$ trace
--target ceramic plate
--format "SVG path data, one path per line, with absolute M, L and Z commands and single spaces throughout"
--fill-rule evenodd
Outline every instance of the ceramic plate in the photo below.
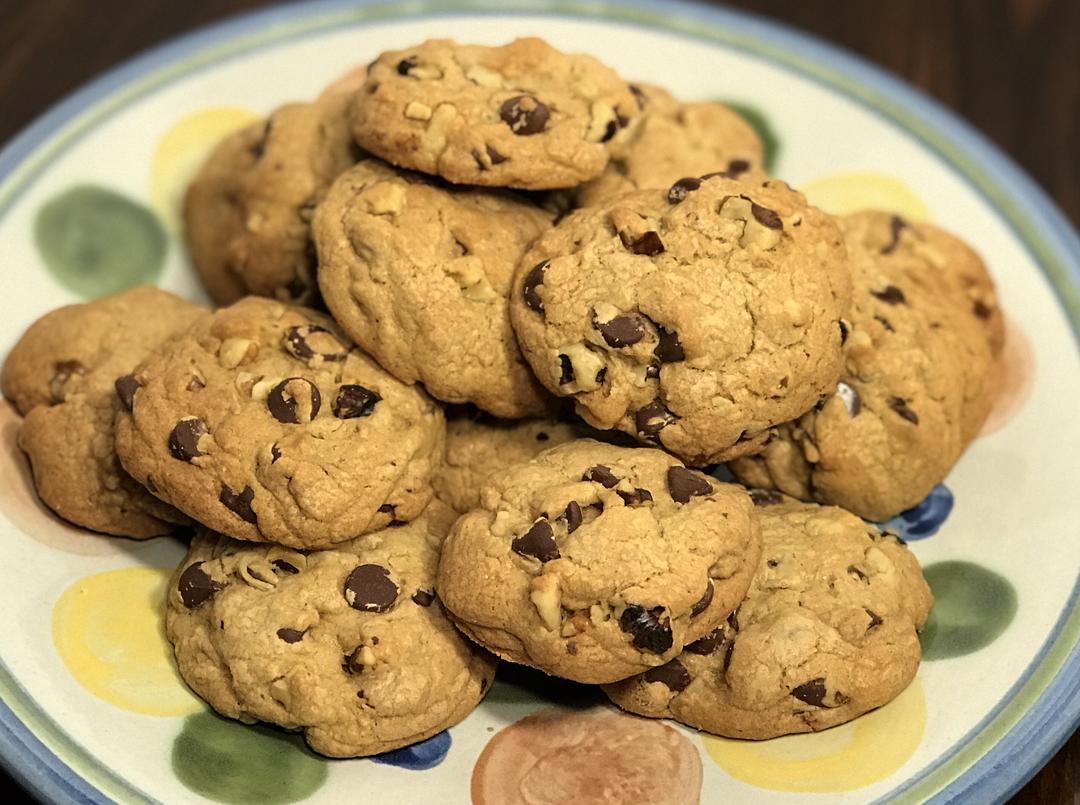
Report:
M 587 790 L 623 791 L 623 802 L 645 802 L 627 788 L 635 773 L 663 779 L 679 762 L 701 766 L 703 803 L 803 800 L 812 792 L 842 803 L 883 799 L 983 802 L 1006 797 L 1050 757 L 1080 719 L 1078 480 L 1080 372 L 1080 242 L 1050 202 L 1015 166 L 947 112 L 870 66 L 800 34 L 734 13 L 669 2 L 534 2 L 507 10 L 501 2 L 375 4 L 330 1 L 275 8 L 182 38 L 111 72 L 53 109 L 0 154 L 0 252 L 8 278 L 0 304 L 0 350 L 5 353 L 28 324 L 51 308 L 146 282 L 204 299 L 177 236 L 177 205 L 186 180 L 219 137 L 288 100 L 311 98 L 334 77 L 382 52 L 438 35 L 494 45 L 519 35 L 541 35 L 563 50 L 591 52 L 630 78 L 664 84 L 683 98 L 729 100 L 754 123 L 769 146 L 771 169 L 831 212 L 873 206 L 941 224 L 971 242 L 988 262 L 1009 317 L 1009 344 L 999 372 L 1000 399 L 986 430 L 935 494 L 893 523 L 910 539 L 937 596 L 918 679 L 897 700 L 871 715 L 821 734 L 744 744 L 616 714 L 587 689 L 538 685 L 532 677 L 508 674 L 465 722 L 417 746 L 369 760 L 327 761 L 309 753 L 296 736 L 227 722 L 211 714 L 178 680 L 161 633 L 162 586 L 183 552 L 176 541 L 131 542 L 90 535 L 59 522 L 38 504 L 15 440 L 17 417 L 4 405 L 0 422 L 0 521 L 5 571 L 0 606 L 8 621 L 0 646 L 0 751 L 9 770 L 38 795 L 55 802 L 176 802 L 279 803 L 295 801 L 493 803 L 481 783 L 545 755 L 530 784 L 584 802 Z

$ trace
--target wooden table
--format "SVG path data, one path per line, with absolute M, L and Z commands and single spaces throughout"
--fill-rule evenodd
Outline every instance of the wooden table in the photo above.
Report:
M 804 0 L 739 0 L 729 4 L 764 14 L 833 41 L 883 65 L 953 108 L 1008 152 L 1052 195 L 1076 226 L 1080 227 L 1080 0 L 994 0 L 972 1 L 921 0 L 808 2 Z M 135 0 L 0 0 L 0 142 L 4 142 L 51 104 L 103 70 L 149 46 L 194 27 L 246 9 L 267 5 L 266 0 L 183 0 L 177 3 Z M 1080 736 L 1078 732 L 1012 801 L 1019 804 L 1080 803 Z

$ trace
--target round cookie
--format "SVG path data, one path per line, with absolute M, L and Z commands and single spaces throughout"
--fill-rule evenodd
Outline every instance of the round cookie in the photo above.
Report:
M 607 203 L 636 189 L 666 188 L 683 177 L 692 177 L 720 170 L 736 175 L 762 167 L 763 146 L 756 132 L 741 116 L 725 105 L 717 102 L 679 102 L 662 88 L 646 84 L 631 85 L 642 109 L 641 121 L 631 138 L 613 158 L 600 177 L 581 186 L 576 192 L 576 205 L 584 207 Z
M 119 403 L 115 386 L 117 378 L 127 374 L 158 345 L 178 335 L 207 311 L 166 292 L 150 287 L 140 287 L 107 297 L 58 309 L 36 321 L 13 348 L 4 365 L 2 379 L 3 393 L 25 417 L 18 434 L 19 447 L 29 456 L 39 497 L 49 508 L 68 521 L 103 533 L 145 539 L 169 533 L 187 518 L 149 493 L 122 469 L 114 449 L 114 419 Z
M 501 47 L 460 45 L 450 40 L 430 40 L 410 49 L 385 52 L 369 67 L 367 82 L 355 98 L 351 110 L 352 129 L 359 145 L 392 164 L 440 176 L 454 183 L 538 190 L 571 187 L 600 175 L 612 151 L 626 139 L 637 120 L 638 106 L 632 93 L 618 75 L 590 56 L 561 53 L 539 38 L 521 38 Z
M 295 547 L 325 547 L 418 515 L 432 497 L 431 477 L 443 460 L 445 426 L 442 412 L 420 389 L 397 382 L 339 333 L 331 319 L 312 311 L 257 297 L 249 297 L 200 321 L 180 338 L 158 350 L 130 378 L 132 407 L 118 419 L 116 449 L 126 469 L 178 508 L 214 530 L 239 539 L 274 542 Z
M 437 602 L 434 585 L 440 543 L 455 515 L 435 500 L 425 513 L 411 523 L 371 533 L 328 550 L 304 553 L 276 546 L 243 543 L 205 532 L 195 538 L 185 559 L 174 575 L 167 595 L 166 630 L 181 674 L 194 691 L 222 714 L 248 723 L 260 720 L 302 732 L 312 749 L 335 758 L 372 755 L 418 742 L 460 721 L 480 702 L 495 673 L 495 659 L 473 646 L 455 630 Z
M 895 219 L 886 213 L 862 213 L 842 219 L 855 287 L 854 302 L 846 322 L 845 373 L 833 395 L 795 421 L 779 426 L 762 453 L 730 463 L 735 476 L 748 485 L 776 489 L 801 499 L 839 505 L 867 519 L 881 522 L 920 502 L 944 478 L 982 426 L 992 399 L 990 385 L 992 320 L 976 317 L 968 300 L 940 291 L 941 276 L 951 272 L 913 251 L 924 242 L 957 243 L 949 235 L 928 225 L 917 226 L 918 239 L 908 235 L 892 246 L 878 237 Z M 964 256 L 964 249 L 956 245 L 940 252 Z
M 841 233 L 835 223 L 782 182 L 754 177 L 735 179 L 719 174 L 703 179 L 682 179 L 668 190 L 641 190 L 609 204 L 575 211 L 538 240 L 520 262 L 511 297 L 511 318 L 521 348 L 540 381 L 553 393 L 573 397 L 578 413 L 595 428 L 620 430 L 663 447 L 692 465 L 701 466 L 759 451 L 770 427 L 798 416 L 835 388 L 842 366 L 839 322 L 850 304 L 850 277 Z
M 779 494 L 757 491 L 762 544 L 761 562 L 745 600 L 722 627 L 687 647 L 681 657 L 641 675 L 603 688 L 610 698 L 621 707 L 639 715 L 672 719 L 711 733 L 735 738 L 766 739 L 793 733 L 816 731 L 844 723 L 895 698 L 914 679 L 921 656 L 917 634 L 929 613 L 933 598 L 915 558 L 894 535 L 882 533 L 842 509 L 785 501 Z
M 327 305 L 342 328 L 392 374 L 407 384 L 421 381 L 434 397 L 451 403 L 471 402 L 497 416 L 518 417 L 543 413 L 551 401 L 521 356 L 510 324 L 507 301 L 516 262 L 535 238 L 551 227 L 547 213 L 517 195 L 496 191 L 450 187 L 418 174 L 400 172 L 372 158 L 361 162 L 336 180 L 317 210 L 313 228 L 319 256 L 319 283 Z
M 279 108 L 265 121 L 245 128 L 222 141 L 188 188 L 184 203 L 185 236 L 196 267 L 212 299 L 220 305 L 232 304 L 248 293 L 301 304 L 317 302 L 316 256 L 310 235 L 310 222 L 317 203 L 334 178 L 354 163 L 359 156 L 346 121 L 347 92 L 330 92 L 315 103 L 292 103 Z
M 459 518 L 446 542 L 439 568 L 439 592 L 446 608 L 461 631 L 506 660 L 529 665 L 556 676 L 587 683 L 613 682 L 669 661 L 687 644 L 714 630 L 737 605 L 747 589 L 760 549 L 751 501 L 740 487 L 719 483 L 653 448 L 622 448 L 583 438 L 548 450 L 527 463 L 490 478 L 481 493 L 481 507 Z

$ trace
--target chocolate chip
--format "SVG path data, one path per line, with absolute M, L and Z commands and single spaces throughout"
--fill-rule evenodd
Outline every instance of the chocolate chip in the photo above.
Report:
M 500 164 L 506 161 L 507 157 L 500 153 L 490 145 L 486 145 L 485 149 L 492 165 Z
M 677 332 L 666 328 L 662 325 L 657 325 L 658 331 L 658 342 L 654 350 L 654 356 L 662 363 L 671 363 L 685 360 L 685 353 Z
M 182 603 L 189 609 L 194 609 L 212 598 L 222 589 L 222 585 L 212 579 L 202 568 L 203 562 L 194 563 L 186 568 L 181 575 L 178 582 L 178 590 Z
M 390 514 L 392 518 L 396 513 L 396 508 L 393 504 L 385 503 L 378 507 L 377 511 L 380 513 Z
M 645 379 L 657 379 L 660 375 L 660 365 L 653 363 L 651 363 L 645 367 Z
M 307 379 L 299 377 L 291 377 L 283 380 L 273 387 L 267 396 L 267 405 L 270 412 L 277 421 L 288 424 L 297 424 L 311 422 L 317 415 L 321 406 L 321 395 L 317 387 Z
M 748 490 L 748 493 L 755 506 L 765 506 L 783 503 L 784 498 L 780 492 L 774 490 L 756 488 Z
M 849 334 L 849 329 L 847 325 L 843 320 L 839 320 L 840 339 L 841 347 L 845 344 Z
M 642 488 L 636 488 L 629 492 L 620 490 L 616 490 L 616 494 L 621 498 L 626 506 L 631 507 L 644 504 L 644 503 L 653 501 L 653 497 L 650 491 Z
M 758 223 L 770 229 L 779 230 L 783 229 L 782 221 L 779 215 L 775 211 L 757 204 L 751 200 L 751 213 Z
M 891 332 L 896 332 L 893 326 L 889 320 L 881 316 L 875 315 L 874 319 L 879 322 L 886 331 Z
M 281 450 L 276 443 L 271 445 L 271 454 L 272 458 L 271 462 L 272 464 L 279 460 L 282 454 Z
M 57 403 L 64 401 L 63 387 L 73 375 L 84 376 L 87 370 L 82 363 L 76 360 L 67 360 L 54 363 L 54 374 L 50 382 L 50 391 L 53 401 Z
M 434 590 L 428 590 L 420 588 L 412 595 L 411 600 L 418 605 L 422 607 L 430 607 L 434 601 L 436 596 Z
M 625 231 L 619 233 L 620 240 L 625 248 L 636 255 L 654 256 L 664 252 L 665 248 L 658 234 L 654 231 L 650 230 L 636 237 Z
M 544 283 L 544 274 L 549 264 L 549 260 L 544 260 L 533 267 L 526 276 L 523 283 L 523 300 L 528 308 L 538 313 L 544 313 L 544 304 L 537 292 L 538 287 Z
M 776 559 L 768 559 L 766 564 L 769 568 L 773 568 L 777 567 L 780 563 L 780 561 Z
M 601 465 L 597 465 L 586 470 L 581 480 L 595 482 L 606 488 L 612 488 L 617 484 L 619 479 L 612 472 L 608 467 Z
M 282 628 L 277 630 L 276 634 L 278 638 L 287 643 L 294 644 L 301 641 L 305 637 L 306 630 L 303 631 L 290 628 Z
M 192 375 L 186 387 L 187 391 L 197 391 L 205 388 L 206 384 L 204 380 L 198 376 Z
M 906 298 L 903 292 L 897 286 L 889 284 L 883 290 L 870 290 L 872 296 L 890 305 L 905 304 Z
M 645 328 L 641 319 L 633 315 L 624 315 L 616 316 L 606 322 L 598 322 L 594 312 L 592 324 L 598 330 L 608 345 L 615 348 L 630 346 L 640 341 L 645 336 Z
M 917 425 L 919 421 L 917 414 L 908 406 L 907 401 L 899 397 L 891 397 L 888 403 L 891 409 L 902 418 L 915 425 Z
M 346 384 L 340 386 L 332 406 L 333 413 L 337 418 L 346 419 L 371 416 L 377 404 L 382 398 L 378 393 L 358 384 Z
M 903 219 L 894 215 L 890 221 L 890 226 L 891 238 L 889 243 L 881 249 L 881 254 L 886 255 L 892 253 L 898 245 L 901 233 L 907 225 Z
M 219 501 L 227 508 L 243 520 L 253 524 L 257 522 L 257 517 L 251 505 L 254 497 L 254 491 L 250 486 L 246 486 L 238 493 L 223 483 L 219 496 Z
M 510 128 L 515 135 L 524 136 L 540 133 L 545 129 L 550 116 L 548 107 L 536 98 L 530 95 L 518 95 L 507 100 L 500 106 L 499 113 L 500 117 Z
M 134 395 L 141 386 L 141 384 L 133 374 L 129 374 L 120 377 L 115 381 L 114 386 L 118 397 L 126 410 L 130 412 L 133 410 Z
M 551 561 L 560 558 L 560 553 L 556 544 L 551 526 L 546 519 L 538 519 L 525 534 L 514 539 L 511 543 L 512 550 L 520 555 L 534 558 L 542 562 Z
M 685 651 L 702 656 L 710 655 L 726 642 L 726 639 L 723 627 L 716 629 L 684 647 Z
M 273 560 L 272 565 L 274 568 L 286 573 L 293 574 L 299 573 L 299 569 L 284 559 Z
M 353 651 L 343 656 L 342 669 L 350 675 L 362 673 L 365 667 L 360 661 L 359 656 L 363 646 L 358 646 Z M 364 699 L 363 691 L 358 691 L 357 695 L 360 699 Z
M 636 85 L 629 85 L 629 89 L 634 96 L 640 110 L 644 110 L 647 104 L 647 97 L 643 91 Z
M 981 319 L 989 319 L 993 313 L 993 309 L 980 300 L 975 300 L 973 304 L 973 311 L 975 316 Z
M 549 440 L 550 436 L 545 432 L 541 431 L 536 434 L 536 440 L 541 442 L 545 442 Z
M 633 645 L 640 650 L 661 654 L 671 648 L 673 641 L 669 618 L 663 615 L 663 607 L 658 606 L 648 610 L 638 604 L 628 604 L 620 617 L 620 626 L 623 631 L 631 635 Z
M 568 355 L 560 353 L 558 356 L 560 364 L 560 372 L 559 385 L 565 385 L 574 381 L 575 377 L 572 361 Z
M 674 466 L 667 470 L 667 484 L 672 499 L 679 503 L 688 503 L 691 497 L 711 494 L 714 490 L 711 484 L 703 476 L 684 467 Z
M 711 579 L 708 579 L 704 595 L 691 607 L 690 616 L 695 617 L 708 608 L 714 597 L 714 585 Z
M 861 399 L 856 390 L 846 383 L 839 381 L 835 395 L 842 401 L 849 416 L 853 418 L 859 414 L 861 410 Z
M 729 163 L 725 172 L 729 178 L 738 178 L 740 175 L 749 171 L 751 167 L 750 162 L 744 159 L 734 159 L 729 161 Z
M 883 619 L 870 609 L 864 608 L 864 610 L 870 619 L 870 622 L 866 629 L 867 632 L 879 626 L 883 623 Z
M 674 659 L 663 665 L 652 668 L 645 672 L 643 676 L 645 683 L 661 683 L 675 693 L 685 690 L 691 682 L 690 674 L 678 659 Z
M 273 122 L 273 117 L 267 119 L 262 132 L 258 141 L 251 147 L 250 151 L 255 160 L 259 160 L 264 156 L 266 148 L 272 128 Z
M 604 133 L 600 138 L 599 142 L 603 143 L 611 140 L 617 132 L 619 128 L 618 119 L 607 122 Z
M 568 534 L 573 533 L 581 524 L 583 520 L 582 510 L 580 504 L 576 501 L 570 501 L 559 518 L 565 522 Z
M 298 359 L 307 361 L 318 356 L 327 361 L 341 361 L 347 356 L 348 350 L 330 331 L 319 325 L 312 324 L 288 328 L 283 335 L 283 346 L 285 350 Z
M 399 593 L 399 587 L 390 576 L 389 569 L 377 564 L 362 564 L 353 569 L 345 581 L 344 596 L 349 606 L 359 611 L 380 613 L 388 611 L 394 605 Z
M 649 439 L 656 439 L 664 427 L 672 423 L 677 419 L 660 400 L 657 399 L 635 412 L 635 426 L 638 433 Z
M 819 707 L 823 706 L 823 703 L 826 692 L 825 682 L 824 678 L 815 678 L 796 687 L 791 691 L 791 695 L 797 699 L 807 704 Z
M 702 179 L 695 177 L 684 177 L 672 184 L 668 191 L 667 198 L 669 204 L 677 204 L 684 200 L 692 192 L 698 189 L 702 183 Z
M 857 578 L 860 582 L 868 583 L 868 576 L 862 571 L 854 565 L 850 565 L 847 569 L 848 573 Z
M 398 62 L 396 69 L 398 74 L 402 76 L 407 76 L 410 70 L 417 66 L 417 60 L 416 56 L 410 56 Z
M 169 436 L 168 445 L 171 453 L 176 459 L 189 462 L 194 458 L 206 454 L 198 448 L 199 439 L 208 433 L 206 425 L 201 419 L 193 417 L 181 420 L 176 423 Z

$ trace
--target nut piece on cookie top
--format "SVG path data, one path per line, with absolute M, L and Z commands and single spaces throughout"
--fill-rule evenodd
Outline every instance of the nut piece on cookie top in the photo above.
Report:
M 599 176 L 613 151 L 622 145 L 636 124 L 641 108 L 627 84 L 612 70 L 588 55 L 561 53 L 539 38 L 522 38 L 500 47 L 464 45 L 448 40 L 430 40 L 412 48 L 384 53 L 370 65 L 366 84 L 354 97 L 351 113 L 353 133 L 361 147 L 396 165 L 438 175 L 456 183 L 538 190 L 571 187 Z
M 518 266 L 511 298 L 511 319 L 522 351 L 539 379 L 552 393 L 573 398 L 579 414 L 594 427 L 620 430 L 670 451 L 692 465 L 703 466 L 761 450 L 771 427 L 800 415 L 834 390 L 842 369 L 840 321 L 851 303 L 851 280 L 842 233 L 835 222 L 782 182 L 755 173 L 737 177 L 720 173 L 681 179 L 666 189 L 637 191 L 609 203 L 572 212 L 533 244 Z

